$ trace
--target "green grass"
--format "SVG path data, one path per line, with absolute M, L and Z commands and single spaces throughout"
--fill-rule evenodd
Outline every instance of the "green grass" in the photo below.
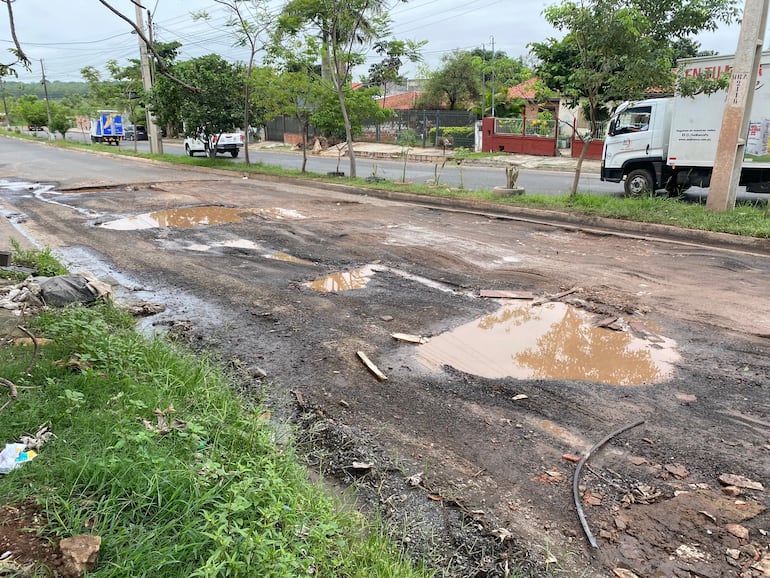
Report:
M 43 310 L 26 325 L 37 338 L 46 338 L 29 373 L 25 373 L 35 352 L 29 347 L 0 347 L 0 376 L 16 385 L 19 396 L 0 412 L 0 444 L 12 442 L 48 423 L 56 437 L 43 448 L 36 459 L 0 478 L 0 504 L 12 505 L 35 502 L 47 520 L 46 536 L 54 539 L 84 533 L 103 537 L 99 566 L 90 577 L 289 577 L 308 575 L 323 577 L 388 577 L 429 578 L 433 573 L 414 564 L 387 539 L 380 527 L 337 503 L 320 486 L 312 484 L 290 445 L 274 443 L 275 432 L 259 402 L 237 395 L 234 381 L 215 363 L 163 339 L 146 340 L 136 332 L 133 318 L 110 303 Z M 47 250 L 23 250 L 14 243 L 14 260 L 53 276 L 67 272 Z M 160 432 L 157 411 L 164 412 L 172 426 Z M 9 400 L 7 387 L 0 387 L 0 408 Z
M 580 193 L 574 197 L 567 195 L 540 195 L 535 191 L 529 191 L 524 195 L 503 198 L 496 196 L 490 191 L 475 191 L 452 188 L 440 184 L 433 186 L 420 184 L 398 185 L 390 181 L 371 183 L 366 182 L 365 178 L 331 177 L 321 174 L 283 168 L 259 162 L 247 166 L 242 163 L 235 164 L 228 158 L 212 159 L 165 154 L 155 155 L 140 152 L 135 153 L 132 148 L 85 144 L 68 141 L 56 140 L 56 146 L 86 148 L 130 156 L 160 160 L 173 164 L 187 166 L 200 166 L 246 174 L 265 175 L 280 177 L 298 178 L 319 182 L 350 185 L 365 189 L 398 191 L 434 197 L 476 200 L 509 206 L 559 211 L 606 218 L 667 225 L 683 228 L 770 239 L 770 219 L 767 212 L 767 199 L 751 204 L 743 204 L 724 212 L 708 211 L 703 204 L 663 196 L 651 195 L 634 198 Z M 480 158 L 498 155 L 467 153 L 467 158 Z M 505 173 L 501 166 L 501 183 Z M 10 133 L 14 136 L 27 137 L 16 133 Z
M 88 308 L 78 306 L 43 312 L 32 323 L 33 334 L 53 340 L 43 348 L 29 376 L 23 373 L 31 354 L 30 348 L 0 348 L 0 375 L 19 386 L 19 396 L 0 415 L 0 439 L 10 442 L 48 422 L 57 438 L 44 447 L 37 458 L 3 477 L 0 487 L 0 504 L 18 504 L 33 499 L 46 514 L 49 535 L 57 538 L 82 533 L 102 536 L 103 542 L 99 565 L 92 577 L 152 576 L 157 577 L 288 577 L 310 575 L 321 577 L 428 577 L 432 573 L 415 567 L 373 526 L 354 513 L 341 508 L 316 485 L 311 484 L 290 447 L 278 447 L 273 440 L 274 431 L 259 405 L 237 397 L 228 377 L 214 364 L 161 339 L 147 340 L 135 333 L 133 319 L 107 303 Z M 180 420 L 180 425 L 160 434 L 151 428 L 158 425 L 156 411 L 170 409 L 167 420 Z

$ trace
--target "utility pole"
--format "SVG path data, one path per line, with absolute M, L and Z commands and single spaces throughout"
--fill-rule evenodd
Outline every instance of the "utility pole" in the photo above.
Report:
M 760 63 L 770 0 L 746 0 L 741 24 L 741 28 L 726 99 L 725 108 L 706 206 L 707 210 L 722 212 L 735 207 L 736 196 L 743 160 L 746 141 L 746 134 Z
M 494 68 L 495 52 L 495 40 L 493 34 L 491 37 L 491 62 L 492 66 L 491 75 L 491 114 L 493 118 L 496 116 L 495 107 L 495 72 Z
M 160 132 L 148 108 L 145 106 L 146 114 L 146 121 L 151 153 L 158 154 L 163 154 Z M 139 40 L 140 56 L 143 85 L 146 94 L 151 91 L 153 83 L 147 51 L 147 47 L 141 36 L 137 35 Z M 138 28 L 144 32 L 145 30 L 142 12 L 142 8 L 139 2 L 135 2 L 136 14 L 136 24 Z
M 482 44 L 482 53 L 481 92 L 481 118 L 483 119 L 485 115 L 485 77 L 486 73 L 485 69 L 486 65 L 485 44 Z
M 47 84 L 43 60 L 41 58 L 40 62 L 41 66 L 42 78 L 42 82 L 44 90 L 44 94 L 46 107 L 47 112 L 49 140 L 53 140 L 53 134 L 51 131 L 52 118 L 51 113 L 48 94 L 47 89 Z

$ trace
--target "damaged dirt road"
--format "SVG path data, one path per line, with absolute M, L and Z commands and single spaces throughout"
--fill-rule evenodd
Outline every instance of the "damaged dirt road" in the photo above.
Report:
M 69 262 L 71 270 L 87 270 L 114 284 L 123 302 L 149 301 L 166 305 L 166 312 L 147 319 L 145 326 L 182 334 L 197 348 L 214 351 L 233 368 L 246 394 L 267 399 L 277 423 L 297 425 L 298 443 L 311 467 L 348 488 L 360 509 L 379 512 L 413 556 L 425 558 L 448 576 L 508 576 L 519 566 L 538 576 L 770 577 L 770 395 L 770 244 L 718 246 L 726 237 L 665 238 L 663 229 L 620 235 L 594 220 L 587 228 L 542 214 L 507 213 L 490 206 L 439 206 L 292 183 L 250 180 L 200 173 L 200 179 L 72 190 L 3 185 L 0 200 L 6 215 Z

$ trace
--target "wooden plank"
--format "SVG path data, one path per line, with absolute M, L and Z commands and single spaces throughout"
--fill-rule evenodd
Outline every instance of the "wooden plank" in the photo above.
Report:
M 388 379 L 379 369 L 368 357 L 363 351 L 358 351 L 357 355 L 361 360 L 367 367 L 375 376 L 379 381 L 384 381 Z
M 391 337 L 399 341 L 416 344 L 424 344 L 428 342 L 429 338 L 421 336 L 402 333 L 392 333 Z
M 517 299 L 535 299 L 535 293 L 528 291 L 498 290 L 480 290 L 479 296 L 483 298 L 494 298 Z

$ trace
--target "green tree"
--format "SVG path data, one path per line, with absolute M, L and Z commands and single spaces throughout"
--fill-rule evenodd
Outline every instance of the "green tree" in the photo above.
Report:
M 711 50 L 701 50 L 701 43 L 689 37 L 676 39 L 671 43 L 672 55 L 672 68 L 676 67 L 679 60 L 683 58 L 691 58 L 695 57 L 716 55 L 718 52 Z
M 423 108 L 443 108 L 442 104 L 447 103 L 450 111 L 462 106 L 478 100 L 480 93 L 480 74 L 474 66 L 474 58 L 470 52 L 456 50 L 442 58 L 442 67 L 431 74 L 428 80 L 425 93 L 419 101 Z
M 368 74 L 363 80 L 366 85 L 382 87 L 382 97 L 387 97 L 387 89 L 389 85 L 403 84 L 406 80 L 401 73 L 401 69 L 405 63 L 405 60 L 414 63 L 421 61 L 420 50 L 428 41 L 417 42 L 409 40 L 392 40 L 379 40 L 374 45 L 375 52 L 384 58 L 381 61 L 371 65 Z
M 393 111 L 389 109 L 384 109 L 379 106 L 375 98 L 379 94 L 377 88 L 363 88 L 355 90 L 349 87 L 345 89 L 344 96 L 347 106 L 347 122 L 341 113 L 335 92 L 322 88 L 317 106 L 311 115 L 311 123 L 326 134 L 339 138 L 345 138 L 348 132 L 354 137 L 360 134 L 367 122 L 379 124 L 393 118 Z
M 540 62 L 537 73 L 548 88 L 558 91 L 575 105 L 587 102 L 591 125 L 590 139 L 598 134 L 597 111 L 610 100 L 639 98 L 651 87 L 672 87 L 674 78 L 671 69 L 672 41 L 689 36 L 705 29 L 712 30 L 721 22 L 730 22 L 736 15 L 736 0 L 565 0 L 559 4 L 548 7 L 544 12 L 546 19 L 565 36 L 559 40 L 553 38 L 529 46 Z M 583 159 L 587 150 L 585 145 L 577 166 L 571 194 L 576 193 Z
M 243 108 L 242 95 L 244 66 L 229 63 L 216 54 L 211 54 L 177 64 L 173 69 L 176 77 L 191 86 L 196 86 L 196 90 L 189 90 L 181 86 L 177 86 L 181 118 L 183 119 L 185 135 L 199 137 L 207 144 L 214 135 L 231 131 L 243 122 Z M 212 147 L 208 154 L 213 158 L 217 152 Z
M 476 77 L 480 78 L 482 97 L 471 110 L 475 112 L 480 116 L 485 116 L 492 108 L 492 94 L 494 90 L 495 116 L 503 117 L 519 115 L 522 101 L 509 102 L 508 89 L 514 86 L 518 85 L 532 77 L 532 72 L 522 57 L 514 58 L 510 57 L 503 51 L 493 52 L 484 48 L 476 48 L 470 51 L 476 71 Z
M 319 52 L 314 38 L 305 38 L 304 42 L 297 39 L 287 46 L 275 45 L 272 49 L 273 58 L 279 63 L 279 70 L 271 85 L 273 99 L 267 101 L 274 104 L 274 112 L 279 115 L 288 115 L 296 120 L 302 133 L 302 145 L 303 157 L 301 171 L 306 173 L 308 144 L 307 134 L 313 112 L 317 109 L 324 90 L 321 78 L 321 70 L 317 63 Z
M 62 104 L 54 102 L 51 102 L 49 106 L 51 110 L 51 120 L 50 125 L 48 128 L 50 133 L 61 133 L 62 139 L 66 139 L 66 134 L 69 129 L 73 127 L 72 115 L 72 111 Z
M 31 126 L 44 126 L 48 124 L 48 116 L 45 102 L 40 100 L 35 95 L 23 95 L 18 101 L 16 110 L 23 120 L 26 125 Z
M 385 36 L 387 20 L 380 17 L 387 4 L 385 0 L 290 0 L 284 8 L 279 21 L 279 34 L 296 36 L 300 32 L 309 28 L 317 31 L 321 44 L 322 77 L 330 82 L 336 94 L 344 126 L 350 164 L 350 177 L 356 177 L 355 154 L 353 144 L 353 131 L 345 95 L 354 94 L 349 90 L 352 68 L 363 62 L 362 55 L 357 51 L 377 39 Z
M 176 82 L 175 77 L 171 73 L 170 76 L 161 76 L 157 78 L 150 94 L 146 96 L 147 100 L 157 124 L 165 129 L 166 134 L 177 136 L 183 131 L 183 125 L 181 113 L 181 108 L 184 95 L 190 90 L 184 83 Z M 162 44 L 156 44 L 155 66 L 160 69 L 159 59 L 163 60 L 163 67 L 170 72 L 175 69 L 179 51 L 182 45 L 177 42 Z
M 257 52 L 264 49 L 267 43 L 267 32 L 275 25 L 275 18 L 270 11 L 268 0 L 213 0 L 218 4 L 226 8 L 230 16 L 226 24 L 234 36 L 236 47 L 247 47 L 249 56 L 243 80 L 243 126 L 247 136 L 245 144 L 245 164 L 250 165 L 249 144 L 249 129 L 252 124 L 251 114 L 253 107 L 251 92 L 254 81 L 252 74 L 255 69 L 255 61 Z M 200 12 L 195 17 L 208 19 L 207 12 Z

